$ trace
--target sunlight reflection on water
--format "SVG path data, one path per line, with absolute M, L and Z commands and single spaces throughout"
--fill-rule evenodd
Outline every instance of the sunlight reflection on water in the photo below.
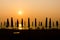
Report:
M 20 34 L 20 32 L 13 32 L 13 34 Z

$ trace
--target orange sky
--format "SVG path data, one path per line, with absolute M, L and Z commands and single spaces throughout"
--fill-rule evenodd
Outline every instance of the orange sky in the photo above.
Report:
M 37 20 L 43 19 L 44 21 L 45 17 L 51 18 L 49 17 L 56 19 L 54 18 L 59 19 L 60 17 L 60 0 L 0 0 L 0 19 L 2 20 L 10 17 L 14 17 L 14 19 L 15 19 L 19 18 L 18 19 L 22 18 L 27 19 L 27 17 L 31 17 L 29 18 L 34 19 L 35 17 L 39 19 Z M 23 14 L 21 15 L 18 14 L 18 11 L 21 10 Z

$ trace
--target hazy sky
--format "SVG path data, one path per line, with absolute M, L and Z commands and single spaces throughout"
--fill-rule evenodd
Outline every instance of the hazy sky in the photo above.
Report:
M 59 18 L 60 18 L 60 0 L 0 0 L 0 18 L 5 19 L 11 17 L 18 18 L 19 19 L 21 17 L 25 18 L 30 17 L 33 19 L 35 17 L 42 19 L 42 18 L 46 17 Z M 19 15 L 18 12 L 20 9 L 22 11 L 22 15 Z

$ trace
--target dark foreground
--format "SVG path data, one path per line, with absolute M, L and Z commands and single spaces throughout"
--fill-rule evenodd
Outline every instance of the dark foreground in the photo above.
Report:
M 56 29 L 50 30 L 12 30 L 4 29 L 0 29 L 0 39 L 9 39 L 7 40 L 11 39 L 15 40 L 13 39 L 23 39 L 21 40 L 25 39 L 23 40 L 27 39 L 31 39 L 29 40 L 34 39 L 49 39 L 47 40 L 54 38 L 55 39 L 59 38 L 57 37 L 60 36 L 60 30 Z M 14 34 L 14 32 L 21 32 L 17 34 L 18 33 Z

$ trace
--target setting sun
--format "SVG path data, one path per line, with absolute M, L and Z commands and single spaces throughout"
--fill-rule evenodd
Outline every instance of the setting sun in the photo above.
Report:
M 23 25 L 19 24 L 19 28 L 20 27 Z
M 19 25 L 19 29 L 22 29 L 22 25 L 20 23 Z

